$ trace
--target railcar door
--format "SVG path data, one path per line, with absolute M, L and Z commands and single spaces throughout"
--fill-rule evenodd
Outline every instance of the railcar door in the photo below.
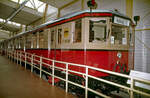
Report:
M 54 59 L 55 61 L 56 55 L 56 28 L 54 27 L 55 28 L 50 28 L 49 32 L 48 33 L 48 51 L 49 57 L 50 59 Z
M 86 27 L 87 27 L 89 28 L 85 28 L 86 35 L 85 33 L 86 39 L 86 65 L 87 65 L 98 68 L 107 69 L 108 69 L 109 57 L 108 47 L 109 43 L 110 27 L 110 18 L 108 17 L 92 17 L 90 18 L 86 18 Z M 90 70 L 89 73 L 90 74 L 94 76 L 106 76 L 106 74 L 97 72 L 98 71 Z

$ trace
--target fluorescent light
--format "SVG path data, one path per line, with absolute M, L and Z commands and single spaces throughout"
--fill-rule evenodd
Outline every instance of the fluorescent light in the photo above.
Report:
M 0 18 L 0 22 L 5 22 L 3 21 L 5 20 Z

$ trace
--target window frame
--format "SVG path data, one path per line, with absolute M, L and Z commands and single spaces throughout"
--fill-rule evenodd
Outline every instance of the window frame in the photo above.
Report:
M 116 23 L 111 23 L 110 29 L 111 29 L 111 32 L 110 32 L 110 43 L 111 45 L 122 45 L 123 46 L 123 45 L 128 45 L 128 40 L 129 40 L 129 37 L 128 36 L 129 36 L 129 28 L 130 28 L 130 26 L 125 26 L 126 25 L 116 24 Z M 111 42 L 111 37 L 112 37 L 112 26 L 118 26 L 119 27 L 119 26 L 125 29 L 126 32 L 124 36 L 125 36 L 126 39 L 126 44 L 123 44 L 123 42 L 121 42 L 121 44 L 119 42 L 118 43 L 115 43 L 115 38 L 114 38 L 114 43 Z M 122 40 L 122 41 L 124 41 Z

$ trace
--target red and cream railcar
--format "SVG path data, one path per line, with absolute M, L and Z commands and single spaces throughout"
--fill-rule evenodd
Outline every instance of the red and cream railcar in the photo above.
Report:
M 38 27 L 30 31 L 20 34 L 10 40 L 14 40 L 9 43 L 9 47 L 13 47 L 14 49 L 21 50 L 32 53 L 52 59 L 56 60 L 61 61 L 86 65 L 113 71 L 119 71 L 117 72 L 127 71 L 132 67 L 133 61 L 133 56 L 130 50 L 132 50 L 134 46 L 133 40 L 131 35 L 133 35 L 132 24 L 131 19 L 126 16 L 120 13 L 115 11 L 105 10 L 92 10 L 92 13 L 88 10 L 84 11 L 83 11 L 71 14 L 56 20 L 49 22 Z M 99 77 L 107 76 L 107 74 L 102 73 L 95 71 L 91 70 L 90 69 L 89 74 Z M 81 72 L 85 72 L 84 68 L 72 66 L 71 65 L 70 69 L 75 70 Z M 56 66 L 59 66 L 64 67 L 64 65 L 60 64 L 56 64 Z M 49 61 L 44 61 L 47 62 Z

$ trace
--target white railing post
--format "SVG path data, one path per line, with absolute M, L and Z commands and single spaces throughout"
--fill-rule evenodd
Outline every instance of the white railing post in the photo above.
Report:
M 14 55 L 14 51 L 12 51 L 12 61 L 13 63 Z
M 68 62 L 66 65 L 66 92 L 68 92 Z
M 14 51 L 12 51 L 12 62 L 14 62 Z
M 11 50 L 10 52 L 10 62 L 11 60 Z
M 134 82 L 133 77 L 131 77 L 131 82 L 130 86 L 131 90 L 130 91 L 130 98 L 133 98 L 133 94 Z
M 15 51 L 16 53 L 16 63 L 17 61 L 17 51 Z
M 8 51 L 8 59 L 10 59 L 10 53 Z
M 14 51 L 14 62 L 15 64 L 16 55 L 16 51 Z
M 20 50 L 20 52 L 20 66 L 21 64 L 21 60 L 22 54 Z
M 27 56 L 26 58 L 27 55 L 25 51 L 25 68 L 26 70 L 26 66 L 27 60 L 26 62 L 27 58 L 26 60 Z
M 8 57 L 10 60 L 10 51 L 8 51 Z
M 33 72 L 33 64 L 34 54 L 32 54 L 31 57 L 31 72 Z
M 86 72 L 85 85 L 85 98 L 88 98 L 88 67 L 86 65 Z
M 11 57 L 10 56 L 10 50 L 9 53 L 9 61 Z
M 10 61 L 12 61 L 12 50 L 11 52 Z
M 55 83 L 54 78 L 54 69 L 55 71 L 54 67 L 55 61 L 54 59 L 52 62 L 52 84 L 54 87 L 54 81 Z
M 40 79 L 42 76 L 42 56 L 40 56 Z
M 7 51 L 7 55 L 6 55 L 8 58 L 8 49 Z
M 11 51 L 9 51 L 9 60 L 11 60 Z
M 14 50 L 13 54 L 14 53 L 13 58 L 14 64 L 15 62 L 15 58 L 16 54 Z
M 17 66 L 18 64 L 19 52 L 17 50 Z
M 8 55 L 8 51 L 6 49 L 6 58 Z
M 12 51 L 10 51 L 10 60 L 11 62 Z
M 11 52 L 11 56 L 10 61 L 12 61 L 12 50 Z

